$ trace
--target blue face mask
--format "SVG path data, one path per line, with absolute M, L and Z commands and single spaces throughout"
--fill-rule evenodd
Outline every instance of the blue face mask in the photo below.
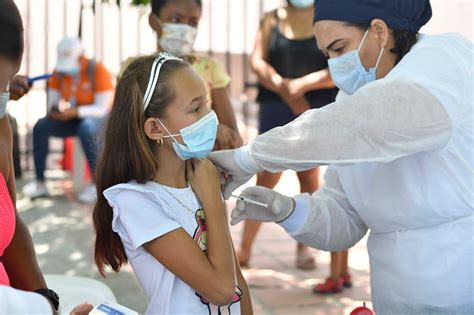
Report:
M 9 100 L 10 94 L 9 92 L 5 92 L 6 93 L 0 93 L 0 119 L 1 119 L 6 115 L 7 111 L 7 104 Z M 9 84 L 7 84 L 6 90 L 8 91 L 9 89 Z
M 330 59 L 328 62 L 332 79 L 337 87 L 345 93 L 351 95 L 355 93 L 361 87 L 371 82 L 376 80 L 376 72 L 385 48 L 382 48 L 375 66 L 367 71 L 362 64 L 359 55 L 359 53 L 368 34 L 369 30 L 367 30 L 360 44 L 358 49 L 336 58 Z
M 159 119 L 158 120 L 169 135 L 163 138 L 173 138 L 173 146 L 176 153 L 180 159 L 185 160 L 193 158 L 206 158 L 212 150 L 214 146 L 216 138 L 218 121 L 215 112 L 211 111 L 210 113 L 191 125 L 180 130 L 180 134 L 172 135 L 169 131 Z M 181 136 L 185 144 L 185 145 L 179 143 L 174 137 Z
M 0 93 L 0 119 L 1 119 L 6 115 L 7 111 L 7 104 L 9 100 L 10 93 Z
M 296 8 L 301 9 L 306 9 L 313 6 L 314 2 L 314 0 L 289 0 L 289 3 Z

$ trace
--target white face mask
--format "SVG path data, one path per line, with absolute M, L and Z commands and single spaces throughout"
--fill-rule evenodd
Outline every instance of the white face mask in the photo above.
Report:
M 180 57 L 188 55 L 192 52 L 195 41 L 197 37 L 197 28 L 190 26 L 186 24 L 176 23 L 163 23 L 157 18 L 156 18 L 162 29 L 162 33 L 161 37 L 158 37 L 159 46 L 165 51 L 170 54 Z
M 6 116 L 7 108 L 7 104 L 9 100 L 10 94 L 9 92 L 3 92 L 5 93 L 0 93 L 0 119 L 4 118 L 5 114 Z M 9 86 L 7 83 L 7 87 L 6 89 L 7 91 L 9 90 Z

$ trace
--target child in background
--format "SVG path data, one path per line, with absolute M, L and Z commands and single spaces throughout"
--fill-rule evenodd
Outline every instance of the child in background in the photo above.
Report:
M 93 212 L 93 219 L 96 233 L 95 260 L 102 275 L 106 265 L 118 272 L 123 264 L 129 262 L 149 300 L 146 314 L 252 314 L 249 291 L 235 256 L 226 216 L 225 205 L 221 195 L 219 172 L 211 162 L 204 159 L 212 149 L 215 141 L 217 126 L 216 114 L 206 106 L 206 89 L 201 78 L 188 63 L 164 53 L 158 55 L 136 58 L 127 68 L 118 82 L 114 104 L 107 127 L 102 157 L 99 161 L 97 175 L 97 187 L 98 199 Z
M 158 34 L 158 52 L 163 51 L 180 57 L 189 62 L 206 83 L 207 95 L 209 103 L 215 111 L 220 122 L 217 134 L 216 150 L 222 150 L 240 147 L 243 143 L 237 125 L 235 116 L 227 89 L 230 82 L 230 78 L 222 64 L 215 60 L 206 56 L 199 56 L 193 53 L 193 47 L 197 36 L 198 26 L 201 17 L 202 9 L 202 0 L 151 0 L 152 11 L 149 17 L 149 21 L 150 27 Z

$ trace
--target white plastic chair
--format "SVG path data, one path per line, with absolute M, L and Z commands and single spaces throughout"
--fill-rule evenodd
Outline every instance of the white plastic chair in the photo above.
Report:
M 57 292 L 60 297 L 60 307 L 59 312 L 62 314 L 69 314 L 74 307 L 84 302 L 87 302 L 95 306 L 102 302 L 109 302 L 116 303 L 117 301 L 115 296 L 111 289 L 105 284 L 97 280 L 83 277 L 58 275 L 45 275 L 46 282 L 50 288 Z

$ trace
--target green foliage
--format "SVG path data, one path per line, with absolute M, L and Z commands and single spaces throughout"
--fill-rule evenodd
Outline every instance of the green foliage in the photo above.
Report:
M 132 4 L 137 6 L 141 5 L 145 5 L 145 6 L 149 4 L 149 0 L 132 0 Z M 121 0 L 116 0 L 119 1 Z

